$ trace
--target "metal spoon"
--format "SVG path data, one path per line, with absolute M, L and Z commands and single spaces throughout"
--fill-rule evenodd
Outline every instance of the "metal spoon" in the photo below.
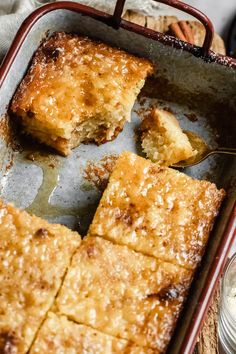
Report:
M 210 149 L 209 147 L 204 140 L 195 133 L 189 131 L 185 131 L 183 132 L 187 135 L 190 142 L 194 150 L 197 150 L 197 154 L 194 156 L 186 160 L 182 161 L 179 162 L 173 165 L 173 167 L 183 168 L 195 165 L 201 162 L 207 158 L 209 156 L 215 154 L 226 154 L 235 155 L 236 157 L 236 148 L 220 148 Z

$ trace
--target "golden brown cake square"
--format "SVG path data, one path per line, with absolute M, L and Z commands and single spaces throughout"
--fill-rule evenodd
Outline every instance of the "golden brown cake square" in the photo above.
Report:
M 151 255 L 163 260 L 175 263 L 190 269 L 195 269 L 201 259 L 216 216 L 225 193 L 222 189 L 218 190 L 215 184 L 205 181 L 195 180 L 185 174 L 170 168 L 162 167 L 132 153 L 125 152 L 118 159 L 110 178 L 108 186 L 103 195 L 89 230 L 89 236 L 100 236 L 119 244 L 124 244 L 135 250 Z
M 140 347 L 129 341 L 116 338 L 98 331 L 90 327 L 75 323 L 67 319 L 67 317 L 58 315 L 50 312 L 46 320 L 43 324 L 31 349 L 29 354 L 110 354 L 118 354 L 122 353 L 129 354 L 154 354 L 153 349 Z M 154 352 L 158 354 L 158 350 Z
M 56 301 L 56 307 L 58 312 L 76 322 L 87 325 L 115 337 L 129 340 L 140 346 L 152 348 L 163 352 L 168 344 L 191 281 L 191 272 L 183 268 L 134 251 L 125 246 L 116 245 L 100 237 L 86 237 L 82 242 L 80 247 L 74 256 L 60 292 Z
M 32 63 L 25 77 L 19 87 L 13 99 L 11 110 L 20 120 L 25 133 L 42 142 L 54 148 L 63 155 L 68 155 L 72 148 L 83 142 L 94 141 L 98 144 L 114 139 L 123 128 L 125 122 L 130 120 L 130 113 L 136 98 L 144 84 L 146 76 L 152 73 L 154 67 L 148 60 L 136 57 L 124 51 L 90 39 L 73 34 L 58 32 L 44 42 L 35 53 Z
M 0 318 L 0 353 L 26 353 L 28 350 L 47 312 L 50 308 L 61 285 L 62 280 L 69 265 L 73 254 L 80 243 L 80 236 L 61 225 L 53 225 L 37 217 L 33 216 L 10 205 L 4 205 L 0 200 Z

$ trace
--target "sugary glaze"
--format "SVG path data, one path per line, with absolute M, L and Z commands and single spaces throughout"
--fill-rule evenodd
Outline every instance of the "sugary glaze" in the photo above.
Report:
M 186 134 L 182 130 L 176 117 L 171 113 L 165 110 L 158 109 L 156 108 L 151 111 L 149 115 L 145 117 L 140 126 L 141 134 L 142 146 L 148 158 L 149 158 L 153 161 L 163 165 L 170 166 L 180 161 L 188 159 L 194 156 L 197 152 L 193 150 L 193 149 Z
M 165 261 L 169 261 L 194 270 L 200 261 L 216 216 L 225 193 L 223 190 L 217 190 L 216 186 L 210 182 L 194 180 L 188 176 L 173 169 L 162 167 L 131 153 L 126 152 L 121 155 L 115 166 L 107 188 L 104 193 L 89 230 L 89 235 L 104 237 L 116 243 L 128 245 L 132 249 L 154 256 Z
M 148 61 L 102 43 L 96 42 L 87 38 L 63 33 L 56 33 L 41 45 L 34 56 L 32 64 L 26 76 L 20 85 L 13 99 L 11 110 L 21 119 L 25 131 L 45 143 L 54 147 L 64 154 L 68 154 L 71 147 L 78 145 L 82 141 L 95 140 L 98 144 L 112 139 L 122 130 L 125 122 L 130 120 L 130 113 L 135 100 L 142 86 L 147 75 L 151 73 L 153 69 L 152 64 Z
M 81 246 L 75 254 L 56 302 L 58 311 L 76 322 L 86 324 L 103 332 L 117 337 L 133 341 L 138 345 L 164 351 L 169 341 L 191 280 L 191 272 L 181 267 L 135 252 L 124 246 L 116 245 L 99 237 L 88 237 L 82 241 Z
M 116 338 L 98 331 L 86 326 L 77 324 L 68 320 L 65 316 L 61 316 L 53 313 L 49 313 L 48 317 L 39 331 L 37 338 L 29 354 L 43 353 L 48 354 L 118 354 L 122 353 L 127 354 L 155 354 L 151 348 L 142 348 L 131 342 L 121 339 Z M 158 350 L 154 352 L 158 354 Z
M 0 273 L 0 353 L 26 353 L 28 350 L 47 312 L 51 306 L 58 291 L 65 273 L 75 250 L 80 244 L 80 238 L 78 234 L 69 230 L 65 227 L 60 225 L 52 225 L 45 221 L 35 216 L 31 216 L 27 213 L 14 208 L 10 205 L 6 206 L 0 201 L 0 258 L 1 262 Z

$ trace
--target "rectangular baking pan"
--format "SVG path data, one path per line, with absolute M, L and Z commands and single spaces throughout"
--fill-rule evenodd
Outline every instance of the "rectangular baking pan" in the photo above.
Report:
M 220 146 L 235 147 L 236 115 L 236 63 L 233 59 L 214 54 L 209 50 L 214 32 L 210 21 L 199 11 L 174 0 L 164 0 L 160 1 L 185 11 L 198 18 L 206 27 L 206 37 L 202 48 L 182 42 L 174 38 L 122 20 L 121 15 L 125 0 L 118 0 L 113 16 L 76 3 L 60 2 L 50 4 L 38 9 L 25 20 L 17 34 L 7 55 L 0 69 L 0 163 L 0 197 L 47 219 L 52 222 L 59 222 L 85 233 L 101 196 L 101 192 L 90 185 L 84 176 L 86 164 L 91 161 L 98 161 L 106 155 L 118 154 L 124 150 L 129 150 L 141 154 L 136 142 L 135 133 L 140 121 L 139 116 L 141 111 L 153 104 L 170 109 L 177 115 L 183 128 L 195 131 L 213 147 Z M 7 114 L 8 106 L 17 87 L 25 74 L 33 54 L 44 38 L 56 31 L 76 32 L 121 48 L 135 54 L 152 60 L 156 68 L 155 78 L 146 85 L 142 92 L 146 99 L 137 100 L 132 113 L 132 122 L 128 124 L 115 141 L 107 143 L 98 147 L 94 145 L 83 145 L 73 150 L 73 154 L 66 158 L 58 156 L 52 152 L 36 153 L 42 148 L 21 140 L 12 134 L 11 121 Z M 188 175 L 201 179 L 207 179 L 226 189 L 227 196 L 209 240 L 203 260 L 198 270 L 182 315 L 179 321 L 167 353 L 188 353 L 192 352 L 206 312 L 235 234 L 236 213 L 235 200 L 235 180 L 236 162 L 233 157 L 220 156 L 212 156 L 197 166 L 184 170 Z M 196 117 L 190 120 L 186 117 Z

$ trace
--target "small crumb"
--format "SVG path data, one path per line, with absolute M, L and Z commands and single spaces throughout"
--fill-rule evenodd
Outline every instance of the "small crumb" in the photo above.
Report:
M 13 165 L 14 161 L 13 163 L 13 158 L 6 166 L 6 171 L 9 171 Z
M 145 105 L 145 104 L 147 100 L 147 98 L 145 97 L 139 97 L 138 95 L 139 104 L 141 105 Z
M 84 171 L 84 179 L 85 179 L 99 190 L 103 192 L 104 191 L 106 187 L 111 173 L 118 157 L 117 155 L 108 155 L 103 158 L 98 162 L 97 163 L 90 161 L 87 164 Z
M 138 115 L 141 120 L 144 120 L 149 114 L 150 116 L 150 113 L 152 109 L 152 107 L 146 108 L 142 108 L 143 107 L 139 108 L 139 109 L 135 111 Z
M 11 116 L 7 113 L 0 117 L 0 135 L 7 147 L 9 147 L 15 152 L 22 152 L 22 148 L 19 143 L 18 138 L 17 130 L 18 126 L 14 116 L 11 113 Z
M 187 119 L 191 121 L 191 122 L 195 122 L 198 121 L 198 117 L 195 115 L 197 114 L 191 113 L 187 114 L 183 114 L 187 117 L 185 118 L 189 118 Z
M 27 159 L 31 161 L 35 161 L 35 157 L 33 153 L 31 153 L 27 155 L 26 158 Z

